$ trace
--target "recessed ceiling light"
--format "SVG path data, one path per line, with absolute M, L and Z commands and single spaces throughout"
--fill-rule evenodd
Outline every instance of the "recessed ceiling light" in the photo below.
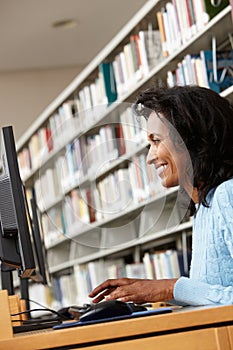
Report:
M 59 20 L 52 23 L 52 27 L 55 28 L 61 28 L 65 29 L 68 28 L 72 28 L 78 25 L 77 20 L 73 19 L 65 19 L 63 20 Z

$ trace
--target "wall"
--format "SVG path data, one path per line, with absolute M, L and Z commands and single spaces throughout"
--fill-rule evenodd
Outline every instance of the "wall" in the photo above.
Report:
M 13 125 L 16 142 L 25 131 L 41 113 L 74 78 L 84 67 L 78 67 L 60 69 L 29 71 L 20 71 L 0 73 L 0 127 L 7 125 Z

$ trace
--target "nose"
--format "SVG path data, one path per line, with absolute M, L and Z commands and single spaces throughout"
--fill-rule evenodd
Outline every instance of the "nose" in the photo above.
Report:
M 156 151 L 155 148 L 157 147 L 150 146 L 149 150 L 148 151 L 146 161 L 148 165 L 152 165 L 155 161 L 157 157 L 156 155 Z

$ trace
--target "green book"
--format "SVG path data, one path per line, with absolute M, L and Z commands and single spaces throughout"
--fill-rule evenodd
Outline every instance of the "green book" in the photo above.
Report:
M 99 68 L 103 75 L 104 81 L 105 91 L 108 101 L 109 104 L 117 100 L 117 90 L 114 72 L 112 62 L 104 62 L 99 65 Z
M 229 0 L 213 0 L 215 1 L 208 0 L 204 0 L 205 9 L 207 13 L 209 16 L 209 20 L 210 20 L 214 17 L 226 7 L 229 5 Z

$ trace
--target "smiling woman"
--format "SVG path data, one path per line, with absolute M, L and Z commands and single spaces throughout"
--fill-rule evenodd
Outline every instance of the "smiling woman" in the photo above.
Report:
M 154 112 L 152 112 L 149 117 L 147 125 L 148 139 L 150 146 L 147 159 L 148 164 L 155 166 L 159 177 L 162 179 L 162 185 L 165 187 L 173 187 L 178 185 L 182 183 L 185 188 L 185 182 L 187 182 L 186 186 L 190 185 L 187 180 L 186 165 L 189 159 L 189 155 L 184 143 L 180 142 L 180 144 L 175 147 L 171 138 L 170 134 L 174 134 L 177 133 L 172 126 L 168 124 L 166 119 L 159 115 Z
M 162 181 L 163 186 L 170 187 L 180 185 L 180 191 L 186 192 L 190 198 L 189 209 L 190 215 L 194 215 L 192 258 L 189 277 L 181 277 L 177 279 L 151 280 L 122 278 L 122 279 L 108 280 L 99 285 L 90 293 L 90 297 L 94 297 L 94 302 L 98 302 L 104 298 L 109 299 L 119 299 L 123 301 L 133 301 L 137 303 L 152 302 L 173 299 L 178 303 L 184 303 L 190 305 L 233 304 L 233 156 L 233 109 L 229 102 L 211 90 L 196 86 L 183 86 L 185 87 L 162 88 L 151 88 L 141 93 L 133 107 L 137 115 L 145 117 L 147 121 L 147 129 L 150 148 L 147 159 L 149 164 L 155 167 Z

